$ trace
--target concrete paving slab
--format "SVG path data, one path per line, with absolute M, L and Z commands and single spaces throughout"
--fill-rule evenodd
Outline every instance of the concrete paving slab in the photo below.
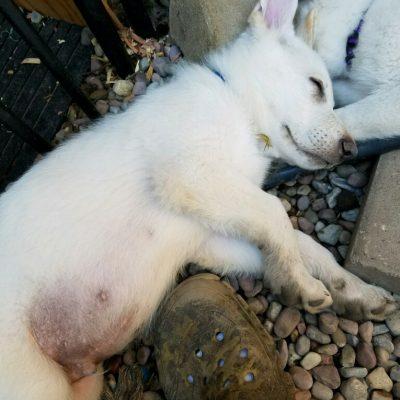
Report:
M 211 50 L 226 44 L 240 34 L 246 28 L 248 18 L 257 1 L 258 0 L 170 0 L 170 32 L 172 37 L 181 48 L 186 58 L 196 61 L 201 60 L 204 55 Z
M 400 151 L 394 151 L 381 156 L 378 162 L 370 184 L 368 193 L 345 263 L 345 268 L 371 283 L 376 284 L 396 293 L 400 294 Z

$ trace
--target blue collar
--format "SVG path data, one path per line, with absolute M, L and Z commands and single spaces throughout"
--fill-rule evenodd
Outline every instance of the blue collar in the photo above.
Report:
M 211 67 L 208 67 L 210 70 L 212 72 L 224 82 L 225 82 L 225 79 L 221 72 L 220 72 L 217 70 Z
M 352 66 L 352 62 L 355 57 L 354 51 L 357 46 L 358 46 L 360 34 L 365 21 L 365 17 L 371 5 L 373 0 L 372 0 L 370 6 L 363 12 L 360 20 L 357 26 L 353 31 L 348 37 L 346 45 L 346 56 L 345 60 L 347 65 L 349 68 Z

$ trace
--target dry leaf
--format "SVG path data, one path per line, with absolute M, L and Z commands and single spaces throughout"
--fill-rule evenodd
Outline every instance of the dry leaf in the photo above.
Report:
M 27 57 L 29 58 L 25 58 L 21 63 L 22 64 L 41 64 L 41 60 L 39 58 Z

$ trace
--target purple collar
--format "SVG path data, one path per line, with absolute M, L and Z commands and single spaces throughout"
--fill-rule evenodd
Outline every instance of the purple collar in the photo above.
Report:
M 357 26 L 349 36 L 347 40 L 346 47 L 346 56 L 345 60 L 348 67 L 350 68 L 352 65 L 352 61 L 355 57 L 354 51 L 357 46 L 359 41 L 359 37 L 365 20 L 365 17 L 369 9 L 369 6 L 363 13 L 359 22 Z

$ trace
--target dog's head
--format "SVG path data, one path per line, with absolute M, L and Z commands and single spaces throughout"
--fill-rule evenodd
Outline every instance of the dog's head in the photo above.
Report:
M 232 74 L 233 84 L 242 96 L 259 132 L 270 137 L 272 148 L 266 151 L 267 156 L 280 158 L 291 164 L 295 164 L 307 169 L 314 169 L 328 167 L 356 155 L 357 149 L 355 143 L 333 111 L 334 102 L 331 82 L 326 68 L 320 57 L 294 34 L 293 21 L 297 6 L 297 0 L 261 0 L 256 6 L 249 19 L 250 27 L 230 48 L 233 55 L 229 60 L 230 64 L 236 63 L 241 70 L 239 79 L 237 71 Z M 244 74 L 252 77 L 249 79 L 243 79 Z M 221 68 L 230 69 L 225 63 Z

